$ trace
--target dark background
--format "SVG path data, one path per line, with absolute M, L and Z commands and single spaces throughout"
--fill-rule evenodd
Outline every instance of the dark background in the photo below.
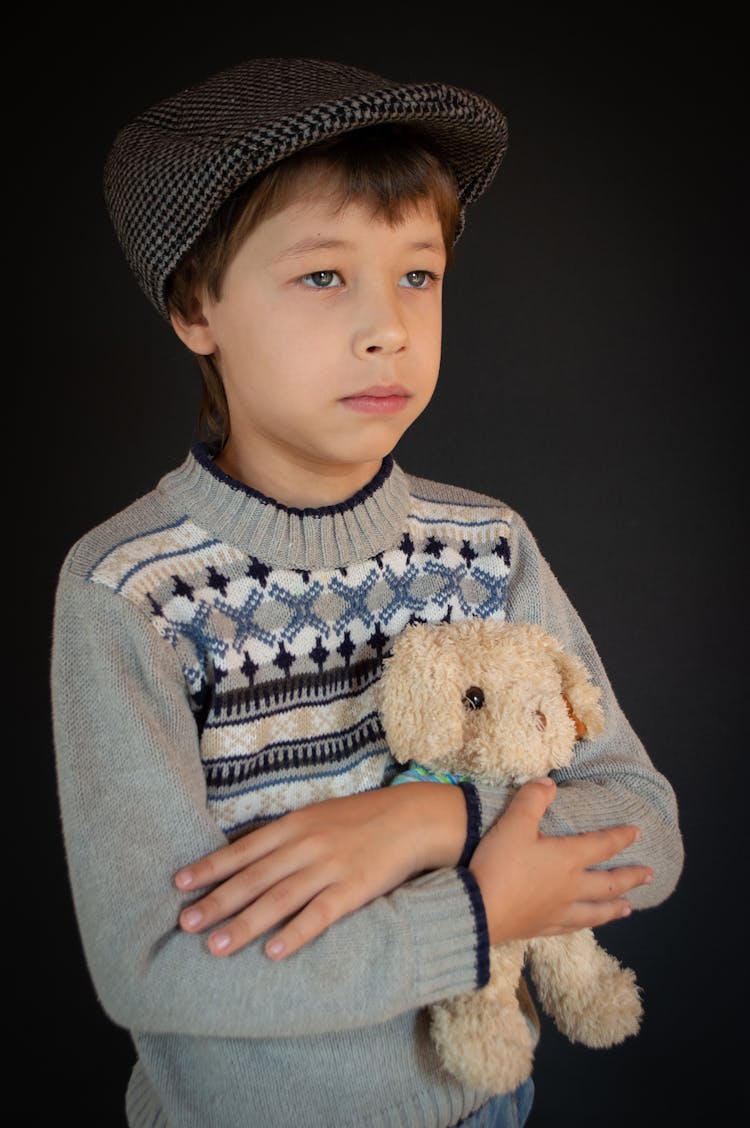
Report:
M 493 30 L 475 7 L 420 21 L 405 11 L 316 8 L 314 15 L 245 16 L 217 4 L 198 15 L 179 9 L 155 28 L 152 14 L 108 10 L 106 27 L 73 15 L 8 43 L 28 65 L 5 136 L 21 156 L 8 177 L 16 197 L 6 233 L 6 283 L 19 300 L 11 333 L 15 463 L 9 491 L 22 499 L 25 552 L 5 551 L 21 652 L 7 647 L 24 692 L 7 710 L 22 717 L 7 777 L 18 822 L 11 849 L 29 871 L 5 874 L 10 903 L 8 975 L 20 985 L 17 1047 L 61 1115 L 80 1125 L 118 1126 L 131 1057 L 127 1036 L 104 1018 L 86 974 L 69 897 L 57 812 L 47 686 L 52 601 L 57 570 L 72 540 L 150 487 L 183 458 L 193 434 L 198 381 L 193 363 L 141 294 L 116 244 L 101 197 L 101 166 L 117 128 L 154 101 L 250 55 L 308 55 L 350 62 L 400 80 L 444 81 L 478 90 L 506 109 L 512 130 L 509 154 L 490 192 L 472 208 L 447 285 L 444 360 L 437 397 L 396 451 L 405 469 L 497 495 L 521 511 L 593 636 L 627 715 L 678 794 L 688 860 L 677 892 L 662 906 L 601 930 L 600 942 L 636 970 L 646 1001 L 642 1033 L 618 1049 L 591 1051 L 566 1043 L 546 1020 L 536 1065 L 537 1102 L 529 1127 L 734 1124 L 745 1081 L 728 1067 L 745 1018 L 746 787 L 738 753 L 748 700 L 740 644 L 746 607 L 744 475 L 745 421 L 737 386 L 746 379 L 745 302 L 739 311 L 746 185 L 740 179 L 747 130 L 740 114 L 740 30 L 713 8 L 710 21 L 665 24 L 615 8 L 607 32 L 593 32 L 567 8 L 565 25 L 549 25 L 539 11 L 523 30 L 505 22 L 502 4 Z

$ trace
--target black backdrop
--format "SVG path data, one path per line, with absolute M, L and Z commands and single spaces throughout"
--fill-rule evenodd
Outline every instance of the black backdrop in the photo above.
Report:
M 117 247 L 101 198 L 101 166 L 116 128 L 153 101 L 247 55 L 311 55 L 354 63 L 398 79 L 441 80 L 478 89 L 508 112 L 512 145 L 488 196 L 472 207 L 447 286 L 443 369 L 435 401 L 396 451 L 407 470 L 498 495 L 522 512 L 597 643 L 621 702 L 658 766 L 673 781 L 680 803 L 688 861 L 678 891 L 664 906 L 601 930 L 600 941 L 636 970 L 646 998 L 642 1033 L 618 1049 L 592 1052 L 566 1043 L 547 1020 L 536 1066 L 537 1100 L 530 1127 L 719 1124 L 745 1081 L 726 1068 L 727 1050 L 739 1036 L 744 991 L 745 795 L 738 754 L 747 697 L 738 646 L 744 612 L 743 417 L 735 388 L 747 371 L 740 342 L 741 148 L 738 26 L 678 23 L 668 28 L 613 18 L 608 33 L 538 23 L 519 31 L 501 21 L 493 32 L 468 8 L 471 23 L 417 21 L 399 13 L 316 10 L 315 17 L 236 15 L 214 5 L 207 14 L 175 12 L 158 27 L 122 12 L 104 28 L 69 16 L 11 45 L 35 77 L 18 86 L 5 138 L 22 158 L 8 167 L 17 205 L 7 231 L 6 283 L 18 301 L 12 332 L 15 466 L 9 490 L 22 495 L 24 540 L 10 539 L 8 593 L 18 620 L 8 668 L 21 675 L 6 714 L 17 721 L 8 775 L 17 825 L 10 872 L 9 973 L 18 985 L 21 1059 L 63 1115 L 82 1125 L 118 1125 L 131 1056 L 127 1037 L 103 1016 L 87 977 L 70 904 L 57 814 L 48 707 L 47 670 L 53 589 L 64 551 L 79 535 L 145 490 L 182 458 L 192 437 L 198 383 L 193 364 L 140 293 Z

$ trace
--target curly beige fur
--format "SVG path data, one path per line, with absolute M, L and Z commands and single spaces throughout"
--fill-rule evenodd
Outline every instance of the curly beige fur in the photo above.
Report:
M 605 727 L 598 692 L 581 661 L 538 625 L 472 619 L 449 624 L 409 626 L 397 639 L 380 683 L 380 708 L 393 757 L 403 765 L 415 759 L 431 769 L 466 775 L 490 784 L 519 784 L 571 763 L 576 740 L 597 737 Z M 592 1048 L 609 1047 L 638 1032 L 642 1011 L 640 993 L 633 973 L 600 947 L 590 929 L 573 933 L 494 946 L 490 951 L 490 976 L 487 986 L 430 1007 L 431 1034 L 445 1067 L 467 1084 L 495 1094 L 511 1090 L 527 1078 L 532 1070 L 535 1036 L 518 1002 L 519 980 L 527 966 L 541 1006 L 565 1036 Z M 424 749 L 430 749 L 430 761 L 424 761 Z

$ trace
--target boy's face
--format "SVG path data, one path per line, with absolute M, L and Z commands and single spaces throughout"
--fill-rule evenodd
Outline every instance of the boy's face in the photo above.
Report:
M 373 216 L 368 208 L 353 202 L 336 212 L 329 196 L 319 190 L 303 195 L 255 227 L 227 269 L 219 301 L 202 296 L 203 323 L 189 327 L 192 339 L 180 334 L 195 352 L 213 353 L 223 378 L 231 418 L 231 438 L 217 462 L 232 475 L 284 504 L 298 506 L 331 504 L 351 496 L 375 475 L 382 460 L 431 400 L 440 365 L 442 280 L 446 259 L 441 227 L 431 202 L 409 211 L 398 227 Z

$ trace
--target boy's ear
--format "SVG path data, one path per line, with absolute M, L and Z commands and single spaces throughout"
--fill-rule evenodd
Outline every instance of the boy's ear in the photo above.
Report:
M 170 310 L 170 320 L 174 331 L 190 351 L 202 355 L 212 355 L 216 350 L 216 342 L 210 324 L 203 311 L 201 299 L 196 295 L 194 299 L 189 320 L 175 310 Z

